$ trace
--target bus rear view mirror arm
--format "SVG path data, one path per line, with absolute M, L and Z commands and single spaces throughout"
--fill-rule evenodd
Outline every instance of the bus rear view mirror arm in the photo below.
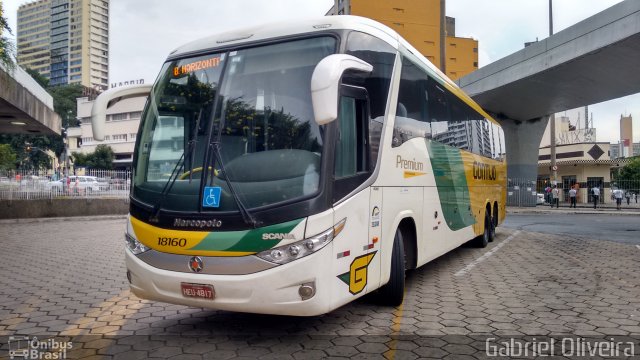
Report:
M 100 94 L 94 102 L 91 114 L 93 138 L 101 142 L 104 138 L 104 132 L 107 110 L 118 102 L 125 99 L 139 97 L 147 96 L 151 93 L 152 85 L 150 84 L 138 85 L 126 86 L 110 89 Z
M 373 70 L 373 66 L 366 62 L 353 56 L 344 54 L 334 54 L 326 57 L 319 62 L 315 68 L 311 80 L 311 92 L 313 108 L 315 120 L 319 125 L 325 125 L 335 120 L 338 115 L 338 97 L 340 80 L 345 71 L 350 70 L 360 71 L 369 73 Z

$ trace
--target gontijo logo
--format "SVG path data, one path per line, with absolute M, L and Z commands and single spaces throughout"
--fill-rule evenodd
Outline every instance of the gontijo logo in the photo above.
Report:
M 479 161 L 474 161 L 473 166 L 473 178 L 476 180 L 496 180 L 497 176 L 497 171 L 495 165 L 491 165 L 478 162 Z

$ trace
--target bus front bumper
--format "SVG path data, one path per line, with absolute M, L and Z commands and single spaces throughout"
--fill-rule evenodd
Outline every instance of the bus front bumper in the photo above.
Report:
M 189 273 L 164 270 L 149 265 L 127 250 L 125 257 L 126 266 L 129 273 L 131 291 L 140 298 L 195 307 L 241 312 L 302 316 L 313 316 L 323 314 L 332 310 L 331 305 L 330 282 L 333 278 L 326 264 L 330 264 L 332 244 L 328 244 L 324 248 L 313 254 L 286 264 L 252 274 L 242 275 L 216 275 Z M 213 299 L 206 299 L 183 296 L 181 283 L 212 285 L 215 295 Z M 313 284 L 315 295 L 303 301 L 299 291 L 303 284 Z

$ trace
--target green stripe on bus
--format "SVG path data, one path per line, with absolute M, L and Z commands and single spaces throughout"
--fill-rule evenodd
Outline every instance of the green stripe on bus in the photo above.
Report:
M 291 221 L 251 230 L 222 232 L 210 232 L 198 245 L 188 250 L 225 251 L 250 252 L 258 252 L 269 249 L 277 245 L 281 241 L 280 239 L 268 240 L 262 240 L 262 234 L 267 233 L 288 234 L 303 220 L 301 219 Z
M 470 196 L 465 171 L 464 164 L 461 155 L 460 150 L 434 141 L 426 140 L 430 155 L 430 159 L 445 220 L 450 229 L 455 231 L 475 224 L 475 219 L 472 215 L 470 209 Z

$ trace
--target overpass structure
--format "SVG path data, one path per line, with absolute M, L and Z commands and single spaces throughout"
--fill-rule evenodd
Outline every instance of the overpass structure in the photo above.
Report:
M 53 98 L 34 80 L 23 70 L 18 66 L 12 69 L 6 69 L 0 64 L 0 133 L 16 133 L 40 135 L 46 135 L 61 134 L 61 117 L 53 109 Z
M 549 115 L 558 112 L 605 101 L 640 92 L 640 0 L 626 0 L 547 38 L 486 66 L 458 80 L 458 85 L 487 111 L 500 121 L 504 129 L 508 164 L 508 177 L 513 178 L 536 180 L 539 145 L 547 124 Z M 529 193 L 531 204 L 535 204 L 535 195 Z

